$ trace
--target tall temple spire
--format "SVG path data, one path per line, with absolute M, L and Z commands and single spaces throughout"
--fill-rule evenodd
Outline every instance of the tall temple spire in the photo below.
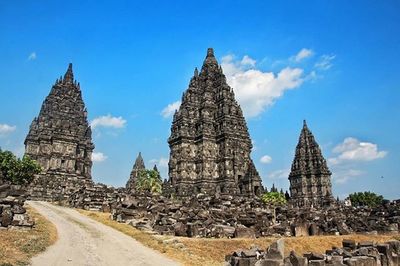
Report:
M 184 196 L 196 193 L 205 193 L 210 194 L 221 193 L 242 195 L 249 196 L 260 195 L 263 190 L 260 177 L 250 156 L 252 145 L 245 119 L 240 107 L 235 98 L 232 90 L 229 86 L 215 57 L 213 49 L 209 48 L 199 75 L 195 72 L 183 97 L 179 110 L 174 114 L 170 137 L 168 141 L 170 148 L 169 175 L 169 182 L 175 190 L 176 194 Z
M 63 78 L 64 83 L 72 83 L 74 82 L 74 78 L 72 66 L 72 62 L 71 64 L 70 62 L 67 70 L 64 76 L 64 80 Z
M 214 51 L 213 48 L 208 48 L 206 57 L 203 64 L 201 71 L 201 73 L 211 73 L 215 74 L 220 73 L 218 63 L 214 55 Z
M 38 118 L 33 120 L 28 134 L 25 140 L 25 154 L 38 161 L 43 170 L 41 174 L 36 177 L 30 189 L 37 189 L 38 193 L 43 193 L 43 197 L 47 196 L 58 197 L 61 193 L 66 194 L 88 183 L 92 183 L 91 176 L 92 161 L 91 156 L 94 146 L 92 142 L 90 126 L 88 121 L 86 108 L 82 98 L 82 93 L 77 88 L 73 81 L 74 80 L 72 68 L 72 64 L 70 64 L 64 78 L 59 80 L 52 87 L 49 94 L 43 102 Z M 61 184 L 72 184 L 66 189 L 62 188 Z
M 292 202 L 295 206 L 301 207 L 320 206 L 326 205 L 330 203 L 332 198 L 331 183 L 331 173 L 328 168 L 326 161 L 323 156 L 321 150 L 312 133 L 308 128 L 305 119 L 303 125 L 295 153 L 295 157 L 293 161 L 289 177 Z
M 145 166 L 143 158 L 141 154 L 141 152 L 140 151 L 136 159 L 131 172 L 130 175 L 128 182 L 127 180 L 126 189 L 130 192 L 134 192 L 136 188 L 136 181 L 141 171 L 145 170 Z

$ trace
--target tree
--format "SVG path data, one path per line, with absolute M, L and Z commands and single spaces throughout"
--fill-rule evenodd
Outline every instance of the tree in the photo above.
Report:
M 283 205 L 287 202 L 284 194 L 282 194 L 279 192 L 266 192 L 268 193 L 264 193 L 261 198 L 262 200 L 265 204 L 274 205 Z
M 160 193 L 162 192 L 162 181 L 161 177 L 157 171 L 153 170 L 143 170 L 139 172 L 138 177 L 136 181 L 136 187 L 137 191 L 141 192 Z
M 382 195 L 378 195 L 372 192 L 368 191 L 366 192 L 359 192 L 350 194 L 349 197 L 353 206 L 365 206 L 374 207 L 382 204 L 382 203 L 384 199 Z
M 33 179 L 34 175 L 41 173 L 41 167 L 37 163 L 37 162 L 31 159 L 25 154 L 22 159 L 16 157 L 12 152 L 8 151 L 2 151 L 0 148 L 0 169 L 1 175 L 5 181 L 8 181 L 14 184 L 22 185 L 25 184 L 29 184 Z

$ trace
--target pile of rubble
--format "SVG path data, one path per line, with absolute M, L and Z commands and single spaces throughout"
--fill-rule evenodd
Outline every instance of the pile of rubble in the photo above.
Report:
M 107 212 L 111 212 L 111 210 L 116 208 L 117 204 L 120 200 L 120 195 L 124 195 L 124 189 L 116 189 L 113 187 L 99 183 L 95 184 L 88 185 L 77 190 L 69 196 L 67 200 L 67 204 L 72 207 L 88 210 L 93 210 Z
M 132 195 L 124 197 L 116 208 L 112 208 L 112 218 L 120 222 L 127 222 L 138 228 L 151 229 L 161 234 L 192 237 L 227 237 L 294 236 L 325 235 L 343 235 L 360 232 L 381 233 L 398 233 L 400 222 L 400 202 L 394 201 L 375 208 L 358 208 L 339 205 L 330 208 L 304 209 L 286 207 L 268 208 L 257 197 L 251 198 L 234 197 L 230 195 L 222 195 L 218 197 L 201 194 L 195 197 L 178 200 L 174 200 L 161 196 Z
M 28 229 L 33 228 L 34 222 L 28 215 L 24 206 L 25 199 L 24 196 L 25 190 L 20 187 L 22 186 L 11 185 L 7 183 L 3 183 L 0 178 L 0 229 L 5 228 L 23 228 Z
M 142 228 L 154 230 L 160 234 L 191 237 L 225 237 L 229 238 L 236 237 L 258 237 L 262 232 L 261 228 L 269 228 L 273 223 L 273 211 L 266 209 L 261 201 L 256 198 L 245 198 L 233 197 L 229 195 L 223 195 L 219 197 L 212 197 L 202 194 L 198 194 L 197 197 L 179 200 L 174 200 L 166 198 L 162 196 L 131 195 L 126 197 L 117 208 L 112 211 L 112 218 L 120 222 L 128 222 L 138 228 Z
M 284 241 L 281 239 L 269 246 L 265 251 L 255 247 L 249 250 L 240 250 L 235 252 L 231 255 L 227 255 L 225 260 L 227 265 L 236 266 L 244 265 L 249 266 L 255 265 L 260 266 L 304 266 L 308 265 L 321 266 L 340 266 L 344 265 L 380 266 L 396 266 L 400 265 L 400 241 L 395 240 L 389 241 L 384 244 L 376 244 L 372 242 L 363 242 L 357 243 L 352 240 L 343 240 L 343 248 L 332 247 L 332 250 L 327 250 L 325 254 L 321 254 L 312 252 L 307 253 L 302 256 L 297 255 L 294 251 L 291 251 L 289 256 L 284 257 Z
M 277 208 L 276 213 L 276 219 L 277 225 L 276 229 L 280 228 L 281 231 L 290 231 L 290 235 L 297 236 L 320 235 L 345 235 L 353 233 L 365 232 L 378 233 L 398 233 L 400 222 L 400 201 L 394 201 L 392 202 L 386 202 L 382 205 L 374 208 L 366 207 L 353 207 L 340 204 L 333 207 L 313 209 Z

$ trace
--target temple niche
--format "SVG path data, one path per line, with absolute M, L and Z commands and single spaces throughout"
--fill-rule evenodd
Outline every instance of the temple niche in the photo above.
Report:
M 30 197 L 34 199 L 46 199 L 50 200 L 59 199 L 68 195 L 83 186 L 92 183 L 91 173 L 92 161 L 91 157 L 94 146 L 92 142 L 92 133 L 87 118 L 87 112 L 82 97 L 80 86 L 74 79 L 72 64 L 69 64 L 68 69 L 64 76 L 57 79 L 50 92 L 43 103 L 38 117 L 33 120 L 30 127 L 29 132 L 25 140 L 25 154 L 38 162 L 42 168 L 42 173 L 36 176 L 32 184 L 29 189 Z
M 296 149 L 294 158 L 289 176 L 290 185 L 291 201 L 292 204 L 297 207 L 319 207 L 331 205 L 334 200 L 332 194 L 331 173 L 323 156 L 321 150 L 312 133 L 307 126 L 306 121 L 304 121 L 303 126 Z
M 171 130 L 171 134 L 168 140 L 170 150 L 169 173 L 169 183 L 173 188 L 176 194 L 181 196 L 197 194 L 197 193 L 243 195 L 247 196 L 260 195 L 263 190 L 260 177 L 250 156 L 252 145 L 247 126 L 241 108 L 235 99 L 234 90 L 226 83 L 226 78 L 214 55 L 213 49 L 209 47 L 204 63 L 200 72 L 196 68 L 189 84 L 189 88 L 183 93 L 181 106 L 174 115 Z

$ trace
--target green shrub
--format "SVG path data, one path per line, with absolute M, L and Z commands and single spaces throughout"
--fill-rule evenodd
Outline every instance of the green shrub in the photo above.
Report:
M 11 183 L 20 185 L 25 184 L 29 184 L 32 180 L 35 175 L 41 172 L 41 167 L 37 163 L 37 162 L 31 159 L 25 154 L 22 159 L 16 157 L 12 152 L 8 151 L 2 151 L 0 148 L 0 176 L 3 180 L 11 182 Z
M 366 191 L 368 192 L 359 192 L 350 194 L 349 197 L 353 206 L 365 206 L 374 207 L 382 204 L 382 203 L 384 199 L 382 195 L 378 195 L 372 192 Z

